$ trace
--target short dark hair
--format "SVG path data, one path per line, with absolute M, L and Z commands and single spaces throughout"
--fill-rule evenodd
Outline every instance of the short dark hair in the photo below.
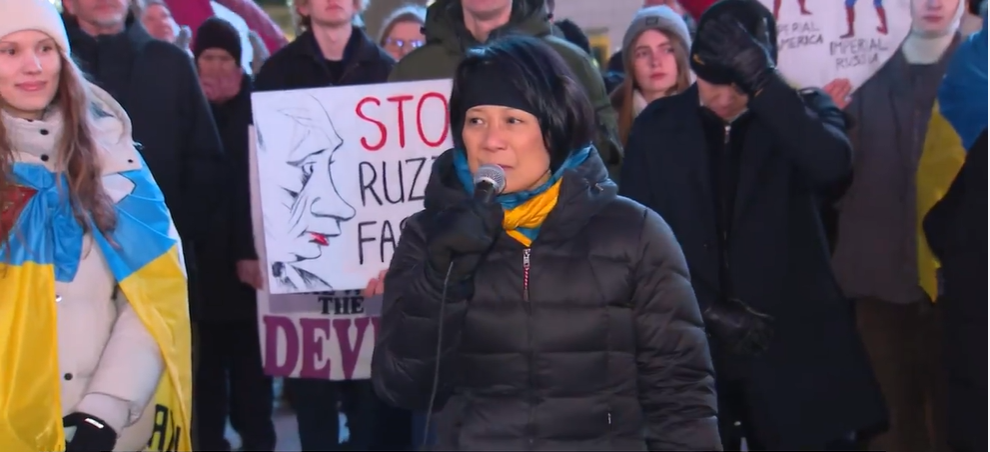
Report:
M 510 35 L 496 40 L 486 45 L 470 49 L 455 71 L 449 105 L 449 111 L 453 142 L 457 148 L 464 149 L 462 134 L 467 107 L 463 96 L 466 84 L 475 78 L 488 78 L 478 74 L 494 74 L 512 84 L 532 107 L 541 127 L 545 145 L 551 156 L 551 168 L 557 169 L 573 151 L 584 148 L 592 143 L 596 130 L 594 110 L 586 93 L 574 74 L 555 50 L 540 39 L 521 35 Z

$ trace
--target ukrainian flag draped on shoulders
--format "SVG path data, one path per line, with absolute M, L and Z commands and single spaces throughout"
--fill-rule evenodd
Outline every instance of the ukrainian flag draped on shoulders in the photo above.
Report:
M 61 451 L 65 449 L 65 436 L 62 425 L 55 281 L 70 282 L 78 265 L 84 230 L 73 215 L 66 193 L 68 183 L 64 173 L 49 171 L 43 164 L 27 161 L 15 161 L 3 199 L 10 203 L 0 208 L 19 209 L 17 217 L 8 217 L 13 229 L 6 244 L 0 246 L 0 329 L 4 337 L 0 344 L 0 448 L 5 452 Z M 161 191 L 130 140 L 130 124 L 122 110 L 105 92 L 99 91 L 97 96 L 105 102 L 113 102 L 112 110 L 123 116 L 131 154 L 123 157 L 130 166 L 104 176 L 128 181 L 129 190 L 115 205 L 117 226 L 105 236 L 90 222 L 94 244 L 102 253 L 119 288 L 160 348 L 165 370 L 154 397 L 157 424 L 165 422 L 165 435 L 157 431 L 150 445 L 152 450 L 188 451 L 192 449 L 189 433 L 191 410 L 191 346 L 186 279 L 179 240 Z

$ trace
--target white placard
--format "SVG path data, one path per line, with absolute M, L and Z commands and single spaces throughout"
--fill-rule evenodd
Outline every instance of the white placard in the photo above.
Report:
M 360 289 L 388 265 L 405 219 L 422 209 L 422 201 L 434 158 L 451 146 L 447 109 L 451 80 L 428 81 L 255 93 L 252 98 L 256 135 L 261 217 L 270 294 L 308 293 Z
M 861 86 L 895 54 L 911 29 L 912 2 L 923 4 L 925 0 L 760 0 L 764 5 L 776 12 L 779 50 L 778 65 L 784 76 L 792 83 L 800 87 L 822 87 L 836 79 L 848 79 L 853 90 Z

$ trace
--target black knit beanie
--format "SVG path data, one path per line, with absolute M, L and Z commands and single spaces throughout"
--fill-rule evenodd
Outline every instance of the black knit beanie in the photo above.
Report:
M 215 48 L 223 50 L 229 53 L 234 59 L 237 64 L 240 65 L 242 53 L 241 39 L 239 33 L 235 27 L 225 20 L 215 16 L 209 18 L 201 24 L 196 33 L 192 48 L 194 56 L 197 60 L 204 50 Z
M 696 31 L 696 37 L 692 46 L 691 66 L 697 77 L 710 83 L 717 84 L 731 84 L 731 76 L 722 72 L 717 68 L 708 67 L 695 63 L 695 49 L 705 45 L 704 36 L 704 28 L 723 16 L 730 16 L 740 23 L 751 35 L 755 35 L 761 23 L 765 21 L 767 33 L 769 38 L 770 56 L 776 62 L 778 54 L 776 23 L 772 13 L 757 0 L 721 0 L 706 9 L 699 19 Z

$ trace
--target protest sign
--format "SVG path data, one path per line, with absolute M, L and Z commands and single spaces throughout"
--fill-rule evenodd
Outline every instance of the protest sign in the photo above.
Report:
M 405 219 L 423 208 L 422 203 L 433 160 L 451 145 L 446 101 L 450 91 L 450 80 L 428 81 L 295 90 L 251 94 L 256 131 L 261 220 L 267 257 L 265 263 L 270 294 L 309 293 L 359 289 L 388 265 Z
M 255 243 L 267 286 L 258 292 L 259 332 L 265 372 L 273 376 L 344 380 L 370 378 L 370 361 L 377 336 L 382 297 L 362 298 L 359 290 L 387 266 L 400 235 L 402 220 L 420 210 L 432 160 L 450 146 L 446 107 L 450 80 L 431 81 L 253 94 L 256 126 L 271 128 L 249 131 L 251 198 Z M 304 226 L 290 227 L 285 223 L 304 222 Z M 323 240 L 315 240 L 314 233 L 323 235 Z
M 266 373 L 273 376 L 313 378 L 335 380 L 366 379 L 370 377 L 370 362 L 377 334 L 381 302 L 381 296 L 366 301 L 357 290 L 347 291 L 300 294 L 272 294 L 265 288 L 256 292 L 263 365 Z M 267 261 L 262 219 L 256 137 L 252 126 L 249 136 L 249 162 L 253 233 L 260 263 Z
M 763 4 L 772 10 L 777 21 L 778 66 L 787 80 L 798 87 L 823 87 L 836 80 L 847 80 L 853 90 L 862 85 L 896 53 L 911 29 L 912 3 L 920 0 L 760 0 Z

